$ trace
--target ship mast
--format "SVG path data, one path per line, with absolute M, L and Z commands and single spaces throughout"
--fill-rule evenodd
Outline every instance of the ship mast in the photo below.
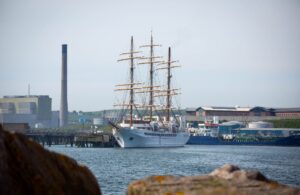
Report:
M 133 112 L 134 96 L 133 86 L 134 80 L 134 68 L 133 51 L 133 36 L 131 36 L 131 41 L 130 58 L 130 84 L 131 82 L 130 87 L 130 127 L 132 126 L 133 116 Z
M 164 66 L 156 69 L 157 70 L 161 70 L 166 69 L 167 71 L 167 89 L 165 90 L 160 90 L 160 92 L 156 97 L 162 96 L 166 96 L 166 121 L 169 122 L 170 120 L 170 114 L 172 107 L 172 96 L 178 95 L 181 94 L 177 91 L 180 89 L 171 89 L 171 77 L 172 79 L 171 69 L 174 68 L 180 67 L 180 65 L 173 65 L 173 63 L 179 62 L 177 61 L 172 61 L 171 58 L 171 49 L 169 46 L 168 51 L 168 60 L 165 62 L 159 64 L 157 65 L 162 65 Z
M 143 57 L 135 56 L 133 55 L 141 52 L 137 51 L 134 51 L 134 47 L 133 36 L 131 36 L 131 42 L 130 51 L 126 53 L 122 53 L 119 55 L 129 55 L 129 57 L 117 60 L 119 61 L 117 62 L 122 61 L 130 60 L 130 83 L 126 84 L 120 84 L 115 86 L 120 87 L 124 87 L 122 88 L 115 89 L 115 91 L 122 91 L 129 90 L 130 92 L 129 102 L 128 104 L 124 104 L 114 105 L 117 106 L 128 106 L 130 111 L 130 127 L 132 126 L 133 122 L 133 106 L 135 106 L 136 105 L 134 101 L 134 90 L 140 89 L 141 88 L 135 85 L 143 84 L 141 83 L 135 83 L 134 80 L 134 59 L 140 59 Z
M 169 46 L 168 51 L 168 60 L 167 65 L 168 63 L 167 76 L 167 100 L 166 98 L 167 106 L 166 104 L 167 108 L 167 115 L 166 119 L 169 123 L 170 119 L 170 115 L 171 103 L 171 96 L 170 92 L 171 88 L 171 49 Z
M 153 102 L 153 37 L 151 32 L 151 38 L 150 53 L 150 96 L 149 100 L 150 110 L 150 122 L 152 119 L 152 112 L 153 106 L 152 108 Z
M 143 45 L 139 47 L 150 47 L 150 56 L 146 58 L 142 58 L 144 59 L 148 59 L 150 61 L 138 63 L 141 64 L 148 64 L 150 65 L 149 70 L 150 77 L 149 78 L 149 85 L 150 83 L 149 90 L 149 104 L 150 112 L 149 114 L 150 118 L 150 122 L 152 119 L 153 114 L 154 100 L 154 83 L 153 79 L 154 71 L 154 64 L 160 63 L 163 61 L 158 61 L 154 59 L 161 58 L 160 56 L 154 56 L 154 47 L 157 46 L 161 46 L 161 45 L 153 43 L 153 39 L 152 32 L 151 33 L 150 45 Z

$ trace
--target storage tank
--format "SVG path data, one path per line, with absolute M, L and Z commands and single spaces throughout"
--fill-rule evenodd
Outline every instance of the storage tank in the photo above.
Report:
M 273 124 L 269 122 L 259 121 L 257 122 L 252 122 L 248 124 L 248 128 L 273 128 Z
M 45 128 L 45 125 L 42 123 L 37 123 L 33 126 L 35 126 L 35 128 Z
M 217 116 L 213 116 L 213 123 L 215 124 L 219 124 L 219 117 Z
M 104 125 L 104 121 L 103 118 L 93 118 L 93 124 L 96 125 Z
M 229 122 L 224 122 L 220 125 L 227 126 L 237 126 L 244 127 L 245 126 L 244 123 L 237 121 L 227 121 Z

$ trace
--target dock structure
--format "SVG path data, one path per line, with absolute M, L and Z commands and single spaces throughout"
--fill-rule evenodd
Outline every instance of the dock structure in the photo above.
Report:
M 44 146 L 61 145 L 81 147 L 114 147 L 116 142 L 114 138 L 111 133 L 100 133 L 94 134 L 92 133 L 64 132 L 42 131 L 29 131 L 24 134 L 28 137 Z
M 76 135 L 74 140 L 75 146 L 80 147 L 114 147 L 115 143 L 115 141 L 111 133 L 102 133 L 98 134 L 88 134 Z
M 74 136 L 76 136 L 72 133 L 53 132 L 47 131 L 40 131 L 36 132 L 29 132 L 25 133 L 26 136 L 39 143 L 43 145 L 43 146 L 62 145 L 69 145 L 73 147 L 74 143 Z

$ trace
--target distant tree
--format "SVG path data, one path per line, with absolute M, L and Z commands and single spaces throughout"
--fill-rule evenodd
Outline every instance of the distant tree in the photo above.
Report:
M 283 119 L 279 120 L 273 120 L 267 121 L 273 123 L 273 126 L 276 128 L 300 128 L 300 119 Z

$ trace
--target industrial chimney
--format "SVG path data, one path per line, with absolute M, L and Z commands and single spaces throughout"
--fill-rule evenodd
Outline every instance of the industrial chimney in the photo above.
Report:
M 61 82 L 61 100 L 59 117 L 60 127 L 63 127 L 67 125 L 68 123 L 68 111 L 67 92 L 67 44 L 63 44 L 62 47 L 62 63 Z

